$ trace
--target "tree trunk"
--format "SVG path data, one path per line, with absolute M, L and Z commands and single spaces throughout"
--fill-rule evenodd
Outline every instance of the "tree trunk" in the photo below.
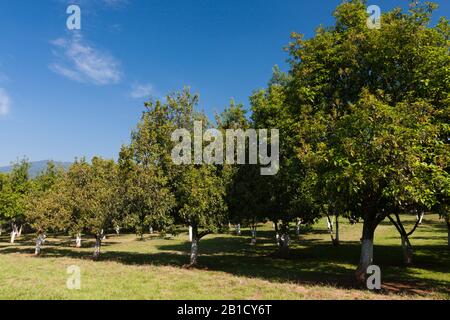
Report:
M 199 238 L 198 235 L 198 230 L 196 226 L 192 226 L 192 236 L 191 249 L 190 262 L 190 266 L 194 266 L 197 265 L 198 251 Z
M 251 245 L 256 245 L 257 240 L 256 237 L 256 226 L 252 226 L 251 232 L 252 236 L 251 241 Z
M 280 230 L 280 235 L 279 233 L 277 244 L 278 242 L 278 250 L 277 255 L 282 258 L 287 258 L 289 255 L 290 235 L 289 237 L 289 224 L 283 221 Z
M 3 231 L 3 227 L 1 225 L 0 227 L 0 236 L 1 236 Z
M 416 222 L 412 230 L 408 233 L 405 229 L 402 223 L 398 213 L 395 213 L 396 221 L 390 216 L 388 217 L 399 233 L 401 238 L 401 243 L 403 259 L 404 264 L 408 266 L 408 265 L 412 264 L 413 254 L 413 250 L 411 244 L 409 240 L 409 236 L 413 234 L 417 227 L 421 222 L 422 216 L 423 218 L 423 213 L 421 213 L 421 216 L 416 215 Z
M 288 233 L 286 232 L 287 233 L 282 233 L 280 237 L 279 238 L 279 244 L 278 255 L 283 258 L 287 258 L 289 255 L 289 250 L 290 238 Z
M 101 235 L 97 235 L 96 237 L 96 241 L 94 249 L 93 258 L 94 260 L 99 258 L 100 254 L 101 242 L 103 236 Z
M 15 241 L 17 234 L 18 233 L 16 224 L 12 224 L 12 228 L 11 235 L 10 243 L 13 244 L 15 243 Z
M 240 224 L 237 224 L 236 227 L 236 233 L 239 237 L 241 234 L 241 228 Z
M 16 235 L 15 231 L 13 231 L 12 230 L 11 235 L 10 243 L 13 244 L 15 243 L 15 239 Z
M 273 225 L 275 232 L 275 239 L 278 246 L 279 244 L 279 239 L 280 237 L 279 232 L 278 223 L 274 222 Z
M 190 262 L 190 266 L 193 266 L 197 265 L 198 249 L 198 239 L 194 237 L 191 243 L 191 249 Z
M 412 264 L 413 250 L 408 238 L 404 236 L 401 237 L 401 242 L 403 254 L 403 260 L 405 265 L 410 265 Z
M 339 217 L 337 214 L 335 217 L 335 236 L 333 244 L 336 246 L 338 246 L 340 244 L 339 229 Z
M 81 235 L 79 232 L 76 237 L 76 248 L 81 248 L 82 246 L 82 240 Z
M 41 251 L 41 246 L 44 244 L 45 240 L 45 235 L 41 234 L 39 234 L 36 240 L 35 255 L 38 256 L 40 255 Z
M 331 240 L 333 245 L 336 245 L 336 239 L 334 238 L 333 223 L 330 217 L 327 214 L 327 228 L 330 234 Z
M 296 234 L 298 238 L 300 235 L 300 231 L 301 225 L 302 223 L 300 219 L 297 223 L 296 228 Z
M 418 217 L 419 222 L 417 223 L 422 224 L 424 215 L 424 212 L 422 212 Z
M 448 232 L 448 248 L 450 251 L 450 218 L 447 218 L 446 221 Z
M 149 228 L 149 233 L 152 234 L 154 233 L 153 227 L 151 225 Z
M 18 238 L 21 237 L 23 228 L 23 224 L 22 226 L 21 224 L 18 230 L 17 235 Z
M 367 276 L 367 269 L 373 262 L 373 251 L 374 229 L 374 225 L 373 221 L 366 218 L 364 219 L 362 239 L 360 259 L 358 267 L 355 274 L 357 279 L 358 283 L 366 285 L 365 284 Z
M 331 233 L 333 230 L 333 223 L 329 216 L 327 214 L 327 228 Z
M 115 229 L 117 235 L 121 234 L 120 233 L 120 226 L 117 225 Z
M 448 249 L 450 249 L 450 225 L 448 225 Z
M 193 240 L 193 230 L 192 226 L 189 226 L 189 242 L 192 242 Z

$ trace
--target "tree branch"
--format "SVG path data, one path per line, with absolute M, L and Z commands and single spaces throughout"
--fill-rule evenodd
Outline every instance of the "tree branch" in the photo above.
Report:
M 397 220 L 397 222 L 402 231 L 401 235 L 407 243 L 409 247 L 411 244 L 409 240 L 408 234 L 406 232 L 405 228 L 404 228 L 398 213 L 395 213 L 395 216 Z
M 400 234 L 401 235 L 402 235 L 402 231 L 401 230 L 393 218 L 389 215 L 387 216 L 391 222 L 396 228 L 397 230 Z
M 420 219 L 421 218 L 417 219 L 415 224 L 411 231 L 405 235 L 409 236 L 408 237 L 413 234 L 420 223 Z
M 197 238 L 199 240 L 203 238 L 205 236 L 211 233 L 211 231 L 209 230 L 205 230 L 205 231 L 198 233 Z

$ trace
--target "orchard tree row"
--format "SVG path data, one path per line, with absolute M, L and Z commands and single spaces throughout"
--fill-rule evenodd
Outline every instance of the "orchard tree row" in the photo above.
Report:
M 17 165 L 12 173 L 0 176 L 0 218 L 12 226 L 12 242 L 25 222 L 38 234 L 36 253 L 48 232 L 66 232 L 73 236 L 79 246 L 83 233 L 96 237 L 94 257 L 98 257 L 103 236 L 109 229 L 132 228 L 141 235 L 151 227 L 162 233 L 175 233 L 178 225 L 190 226 L 192 234 L 191 265 L 196 265 L 200 239 L 208 234 L 224 231 L 229 222 L 250 226 L 255 244 L 257 224 L 269 220 L 274 223 L 280 255 L 288 255 L 291 225 L 311 224 L 323 217 L 327 217 L 333 243 L 339 245 L 339 218 L 363 223 L 360 263 L 356 275 L 359 280 L 364 280 L 367 268 L 373 262 L 373 240 L 378 225 L 383 221 L 390 221 L 398 230 L 406 263 L 412 262 L 412 246 L 409 238 L 421 223 L 423 215 L 430 212 L 439 213 L 448 226 L 450 243 L 450 89 L 449 24 L 444 17 L 431 27 L 431 19 L 435 4 L 413 2 L 408 12 L 395 9 L 383 15 L 381 29 L 369 29 L 366 24 L 367 16 L 365 2 L 354 0 L 339 5 L 334 13 L 336 22 L 331 28 L 319 27 L 314 37 L 307 40 L 295 32 L 288 47 L 290 68 L 285 74 L 276 67 L 267 88 L 254 92 L 250 99 L 250 115 L 239 105 L 233 103 L 211 123 L 198 109 L 198 97 L 187 89 L 169 96 L 163 101 L 148 101 L 137 128 L 132 132 L 130 144 L 122 146 L 117 162 L 96 157 L 89 162 L 78 160 L 65 172 L 50 164 L 44 173 L 32 180 L 28 177 L 28 165 L 25 161 Z M 192 132 L 195 120 L 201 120 L 206 129 L 214 127 L 220 131 L 232 129 L 278 129 L 280 133 L 280 168 L 275 176 L 263 176 L 256 165 L 175 165 L 170 154 L 175 144 L 170 137 L 175 129 L 184 128 Z M 405 214 L 417 216 L 417 222 L 411 230 L 406 229 L 403 222 Z

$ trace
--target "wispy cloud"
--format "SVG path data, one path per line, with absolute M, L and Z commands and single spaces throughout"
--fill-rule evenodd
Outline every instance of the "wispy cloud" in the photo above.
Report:
M 0 88 L 0 117 L 3 116 L 7 115 L 9 113 L 11 105 L 11 100 L 6 90 L 2 88 Z
M 53 46 L 53 52 L 57 60 L 50 65 L 50 69 L 54 72 L 74 81 L 90 83 L 98 85 L 105 85 L 118 83 L 121 79 L 120 63 L 110 54 L 98 49 L 87 43 L 79 33 L 75 33 L 71 38 L 60 38 L 51 42 Z
M 132 87 L 131 91 L 130 96 L 135 99 L 146 98 L 148 98 L 155 95 L 156 93 L 152 85 L 150 84 L 134 84 Z

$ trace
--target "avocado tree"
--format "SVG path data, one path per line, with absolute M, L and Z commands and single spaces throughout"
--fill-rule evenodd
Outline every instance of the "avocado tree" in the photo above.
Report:
M 114 218 L 118 213 L 120 208 L 120 198 L 118 195 L 119 186 L 118 173 L 118 165 L 112 160 L 105 160 L 97 157 L 93 157 L 91 166 L 87 166 L 88 171 L 86 175 L 87 181 L 86 187 L 80 201 L 82 201 L 81 206 L 84 210 L 82 217 L 85 229 L 88 233 L 94 235 L 96 240 L 93 258 L 97 259 L 100 254 L 101 243 L 107 229 L 112 226 L 112 222 Z
M 279 255 L 285 257 L 289 254 L 290 234 L 290 226 L 292 222 L 308 224 L 316 220 L 319 216 L 319 211 L 312 195 L 312 190 L 315 183 L 314 177 L 296 156 L 295 118 L 290 113 L 289 106 L 286 101 L 290 77 L 275 67 L 273 76 L 268 85 L 268 89 L 256 91 L 251 98 L 252 119 L 253 125 L 256 129 L 278 129 L 280 133 L 279 150 L 279 167 L 276 175 L 260 177 L 258 182 L 259 186 L 258 191 L 262 191 L 259 199 L 259 205 L 262 210 L 261 214 L 274 222 Z
M 25 199 L 30 190 L 29 165 L 28 160 L 24 159 L 19 162 L 15 163 L 13 167 L 12 172 L 7 175 L 3 175 L 1 180 L 0 205 L 0 220 L 8 221 L 11 225 L 11 243 L 14 243 L 16 238 L 21 235 L 22 229 L 25 222 Z
M 9 182 L 9 178 L 8 174 L 0 173 L 0 236 L 4 230 L 3 228 L 7 221 L 6 220 L 6 212 L 8 205 L 10 201 L 8 198 L 11 196 L 11 192 Z
M 164 198 L 165 206 L 158 208 L 159 212 L 148 212 L 149 224 L 164 230 L 172 227 L 174 223 L 182 223 L 192 228 L 193 238 L 191 252 L 191 266 L 197 264 L 198 246 L 199 240 L 205 235 L 221 229 L 225 220 L 226 213 L 224 199 L 225 191 L 222 177 L 216 165 L 194 164 L 193 159 L 192 137 L 195 121 L 200 121 L 203 129 L 209 125 L 204 114 L 198 112 L 194 109 L 198 104 L 198 95 L 192 94 L 186 87 L 183 91 L 167 96 L 165 102 L 157 101 L 148 101 L 145 105 L 146 109 L 143 113 L 135 131 L 133 131 L 129 150 L 123 149 L 123 154 L 130 153 L 128 158 L 133 160 L 127 164 L 122 163 L 123 167 L 137 166 L 139 171 L 137 179 L 145 179 L 141 175 L 152 174 L 151 178 L 147 179 L 140 192 L 144 192 L 147 186 L 153 188 L 157 185 L 165 192 L 160 195 Z M 181 163 L 174 161 L 174 152 L 182 137 L 187 138 L 180 151 L 181 158 L 189 160 Z M 144 217 L 135 215 L 135 221 L 146 221 Z M 185 135 L 177 136 L 177 130 L 182 130 Z M 203 134 L 199 147 L 203 151 Z M 171 195 L 176 199 L 172 204 Z M 140 202 L 147 206 L 149 204 Z
M 173 195 L 167 185 L 167 180 L 162 169 L 153 162 L 145 163 L 137 163 L 133 156 L 133 148 L 124 146 L 121 151 L 119 159 L 119 196 L 121 199 L 121 218 L 125 226 L 134 228 L 139 236 L 143 239 L 144 232 L 150 228 L 156 228 L 163 232 L 171 229 L 174 225 L 174 221 L 173 217 L 170 213 L 175 204 L 175 200 Z
M 87 208 L 88 189 L 90 178 L 90 165 L 82 158 L 74 162 L 66 172 L 57 188 L 55 188 L 55 195 L 57 198 L 58 210 L 62 218 L 61 222 L 64 227 L 64 231 L 75 238 L 75 244 L 78 249 L 82 246 L 82 236 L 86 229 L 85 215 Z
M 164 232 L 168 231 L 174 232 L 175 223 L 180 223 L 177 214 L 180 207 L 178 195 L 178 189 L 180 178 L 185 166 L 178 166 L 173 162 L 171 153 L 175 144 L 171 139 L 172 133 L 177 129 L 183 127 L 190 131 L 192 123 L 191 119 L 194 112 L 192 105 L 196 103 L 198 97 L 191 94 L 187 87 L 183 92 L 168 96 L 165 103 L 159 100 L 146 102 L 144 111 L 136 128 L 132 133 L 130 145 L 122 148 L 120 159 L 120 177 L 124 181 L 123 186 L 129 188 L 131 192 L 123 191 L 124 198 L 125 221 L 135 227 L 138 233 L 148 228 L 152 234 L 155 227 Z M 147 187 L 150 190 L 161 190 L 153 195 L 145 195 Z M 159 208 L 158 201 L 151 200 L 153 196 L 163 199 Z M 149 210 L 149 206 L 154 206 L 159 210 Z M 137 207 L 143 207 L 147 208 L 144 212 Z M 134 186 L 133 180 L 139 183 Z
M 61 224 L 68 233 L 76 236 L 76 246 L 81 247 L 81 237 L 84 232 L 95 237 L 95 244 L 93 258 L 97 259 L 100 254 L 101 243 L 107 229 L 112 226 L 112 222 L 118 215 L 120 208 L 121 200 L 119 192 L 118 165 L 112 160 L 105 160 L 98 157 L 94 157 L 89 165 L 84 159 L 77 160 L 73 163 L 61 181 L 51 194 L 56 197 L 57 209 L 61 218 Z
M 183 222 L 192 227 L 192 236 L 190 260 L 189 266 L 195 266 L 197 262 L 199 241 L 206 235 L 223 230 L 227 221 L 227 210 L 225 200 L 225 187 L 216 167 L 211 165 L 192 165 L 185 168 L 181 177 L 178 191 L 180 208 L 178 213 Z
M 41 251 L 41 247 L 45 240 L 47 231 L 62 231 L 64 229 L 62 213 L 60 204 L 61 198 L 59 193 L 63 176 L 63 172 L 57 169 L 53 163 L 49 162 L 45 171 L 39 174 L 31 183 L 31 190 L 26 199 L 25 212 L 26 221 L 36 233 L 37 237 L 36 242 L 35 255 L 39 255 Z
M 225 163 L 219 168 L 226 190 L 226 196 L 225 198 L 229 216 L 229 221 L 234 223 L 239 227 L 242 225 L 250 227 L 251 231 L 251 244 L 256 245 L 257 227 L 258 223 L 265 221 L 263 204 L 268 195 L 262 183 L 262 179 L 259 166 L 252 164 L 229 164 Z M 245 134 L 251 127 L 250 121 L 246 117 L 246 111 L 241 104 L 235 104 L 233 100 L 230 105 L 223 112 L 216 116 L 217 128 L 224 136 L 233 129 L 236 133 L 239 129 Z M 246 158 L 250 158 L 249 154 L 251 141 L 246 136 L 245 145 L 245 150 Z M 234 149 L 234 156 L 237 157 L 238 149 Z
M 402 229 L 397 218 L 404 214 L 414 214 L 419 211 L 433 207 L 439 200 L 440 187 L 448 177 L 443 160 L 448 152 L 448 132 L 444 127 L 449 121 L 448 103 L 450 58 L 448 54 L 449 23 L 443 18 L 435 27 L 428 26 L 435 5 L 428 3 L 413 2 L 408 12 L 396 9 L 383 15 L 381 29 L 369 29 L 366 25 L 367 16 L 365 1 L 353 0 L 342 4 L 335 10 L 336 24 L 329 28 L 318 28 L 315 36 L 307 40 L 295 33 L 289 48 L 291 59 L 290 81 L 287 86 L 286 100 L 296 124 L 297 154 L 301 162 L 316 174 L 323 187 L 323 199 L 328 199 L 327 208 L 364 219 L 360 262 L 357 272 L 357 279 L 364 280 L 367 268 L 372 263 L 374 232 L 379 223 L 390 216 L 397 226 L 404 243 L 408 244 L 410 233 Z

